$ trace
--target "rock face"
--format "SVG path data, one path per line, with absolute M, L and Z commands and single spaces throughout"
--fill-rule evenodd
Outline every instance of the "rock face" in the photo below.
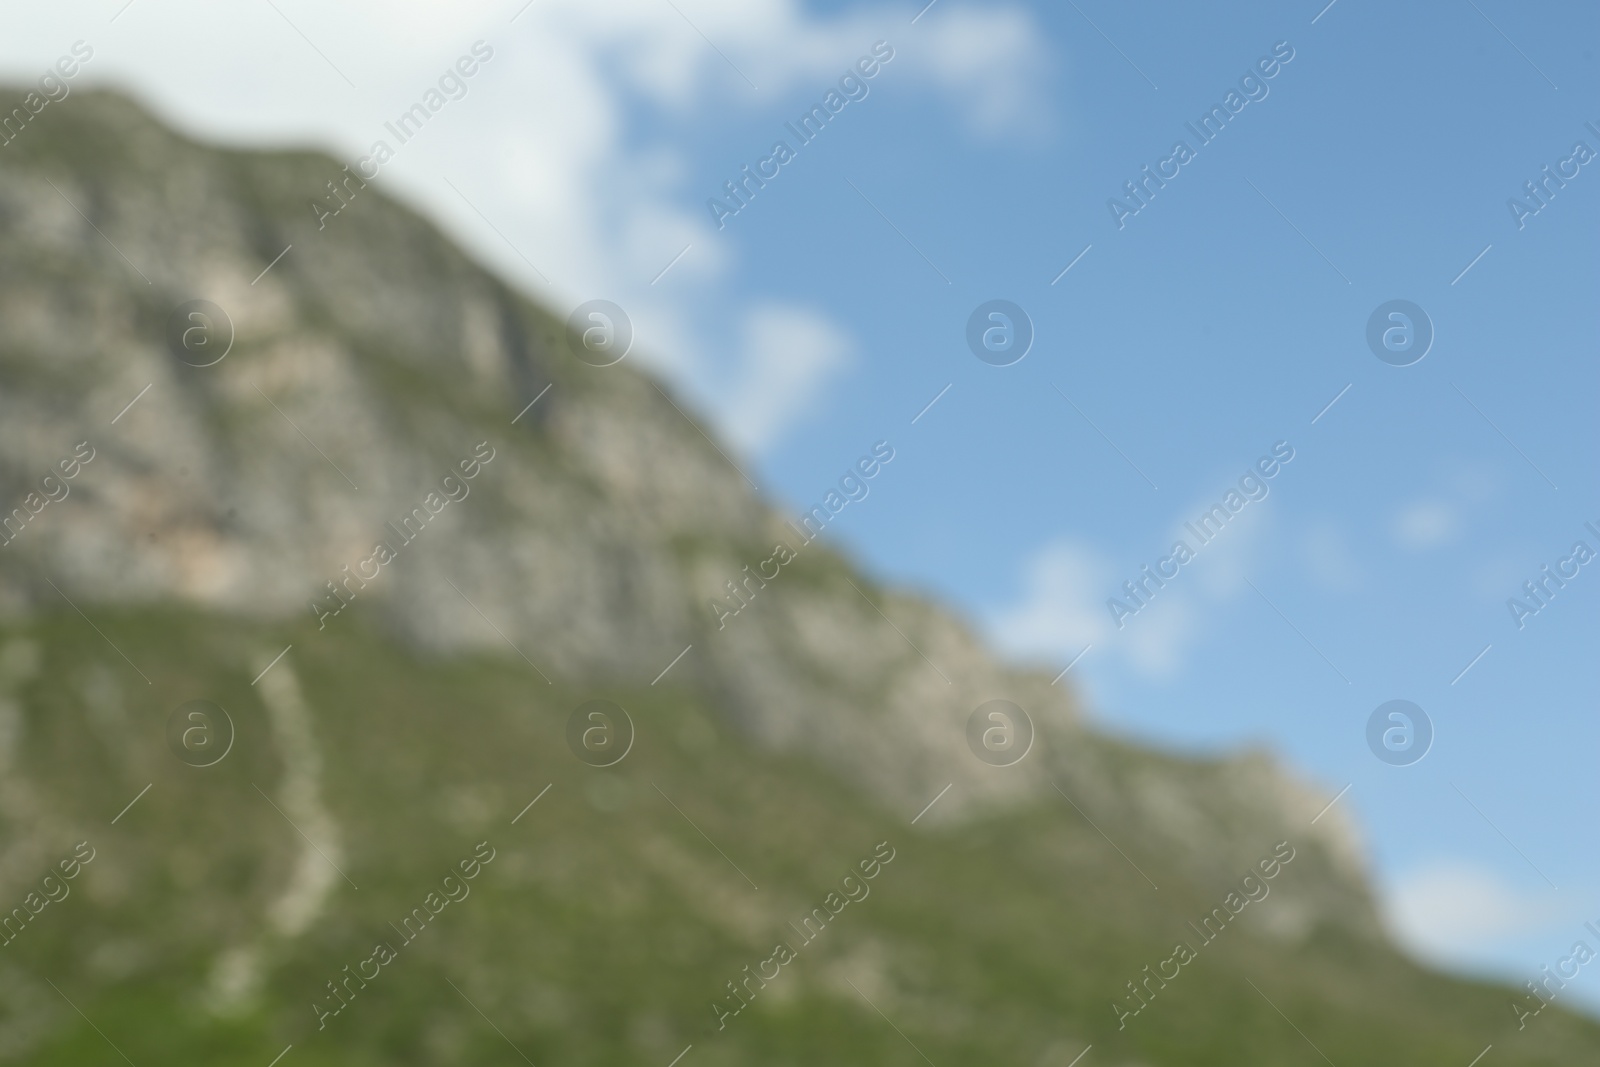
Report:
M 909 817 L 951 783 L 926 826 L 1064 794 L 1114 838 L 1113 826 L 1209 880 L 1235 879 L 1279 839 L 1322 854 L 1330 876 L 1319 885 L 1277 897 L 1275 929 L 1290 937 L 1323 920 L 1370 937 L 1376 930 L 1354 842 L 1338 808 L 1310 823 L 1327 798 L 1289 779 L 1261 754 L 1208 763 L 1169 758 L 1108 739 L 1085 727 L 1065 687 L 998 662 L 957 618 L 917 598 L 879 588 L 764 502 L 663 388 L 626 362 L 599 369 L 574 357 L 564 324 L 473 264 L 431 226 L 323 155 L 223 151 L 190 143 L 117 96 L 77 93 L 0 153 L 0 508 L 11 518 L 0 554 L 0 611 L 17 620 L 47 608 L 178 604 L 247 620 L 314 619 L 335 630 L 365 611 L 412 648 L 440 657 L 480 652 L 520 657 L 562 684 L 646 687 L 671 663 L 665 684 L 695 693 L 761 747 L 812 757 Z M 985 766 L 967 748 L 967 720 L 981 702 L 1008 698 L 1028 710 L 1039 735 L 1030 757 L 1011 769 Z M 193 300 L 212 302 L 226 319 L 188 317 Z M 795 554 L 771 579 L 772 563 L 777 545 Z

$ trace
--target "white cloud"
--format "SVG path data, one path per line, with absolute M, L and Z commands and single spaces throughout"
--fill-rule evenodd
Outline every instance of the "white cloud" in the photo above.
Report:
M 1121 595 L 1121 582 L 1135 575 L 1120 575 L 1096 550 L 1075 542 L 1057 541 L 1040 550 L 1025 564 L 1022 595 L 1013 603 L 988 613 L 987 630 L 1000 649 L 1021 659 L 1066 664 L 1093 645 L 1092 658 L 1116 657 L 1143 674 L 1166 677 L 1182 668 L 1187 650 L 1199 633 L 1199 613 L 1194 595 L 1168 584 L 1134 618 L 1125 618 L 1119 629 L 1107 605 L 1108 598 Z
M 1038 48 L 1038 29 L 1029 15 L 1019 9 L 950 7 L 942 11 L 935 7 L 918 25 L 927 29 L 928 41 L 919 44 L 921 56 L 914 52 L 910 61 L 929 80 L 940 85 L 960 104 L 969 127 L 990 137 L 1038 130 L 1048 122 L 1045 105 L 1035 88 L 1045 62 Z
M 1547 967 L 1555 971 L 1580 940 L 1592 948 L 1596 943 L 1587 925 L 1594 921 L 1592 889 L 1560 892 L 1537 883 L 1530 889 L 1519 888 L 1490 870 L 1457 858 L 1427 863 L 1377 886 L 1382 917 L 1394 938 L 1417 959 L 1429 965 L 1498 979 L 1515 988 Z M 1592 964 L 1557 994 L 1564 1008 L 1600 1014 L 1600 998 Z
M 726 430 L 737 446 L 759 452 L 779 436 L 810 410 L 825 381 L 845 366 L 852 342 L 824 316 L 816 312 L 785 305 L 772 304 L 756 306 L 746 315 L 741 380 L 722 405 Z
M 1108 589 L 1114 588 L 1114 574 L 1108 562 L 1087 546 L 1063 541 L 1047 546 L 1032 557 L 1024 570 L 1024 589 L 1020 601 L 990 614 L 988 629 L 1001 649 L 1023 658 L 1045 660 L 1076 656 L 1086 646 L 1103 640 L 1112 627 L 1103 602 Z
M 817 312 L 734 306 L 726 285 L 741 256 L 737 239 L 711 228 L 703 191 L 685 186 L 689 163 L 678 144 L 696 142 L 733 112 L 773 114 L 774 125 L 800 96 L 818 98 L 877 40 L 888 40 L 897 54 L 872 85 L 941 96 L 975 128 L 994 134 L 1036 120 L 1043 103 L 1041 35 L 1029 14 L 1015 7 L 931 12 L 914 27 L 900 5 L 822 16 L 793 0 L 662 0 L 533 0 L 471 0 L 444 6 L 424 0 L 365 0 L 335 6 L 283 0 L 275 5 L 220 5 L 193 0 L 135 4 L 110 21 L 121 0 L 91 19 L 74 5 L 36 5 L 11 12 L 0 46 L 0 77 L 33 80 L 77 38 L 90 40 L 96 55 L 79 79 L 129 89 L 188 131 L 237 143 L 319 143 L 352 160 L 367 154 L 384 126 L 429 88 L 450 63 L 480 37 L 496 51 L 461 99 L 448 105 L 383 170 L 377 184 L 421 206 L 478 255 L 562 311 L 595 296 L 616 300 L 634 317 L 639 355 L 674 375 L 743 447 L 767 448 L 795 423 L 849 345 L 847 331 Z M 803 336 L 788 346 L 794 367 L 773 363 L 770 326 L 785 314 L 805 323 Z M 659 284 L 651 281 L 686 246 L 693 246 Z M 749 412 L 753 396 L 763 406 L 759 423 Z M 716 326 L 744 322 L 734 334 Z
M 1396 939 L 1418 957 L 1431 962 L 1457 966 L 1476 962 L 1497 943 L 1538 930 L 1559 919 L 1563 910 L 1553 892 L 1519 890 L 1491 871 L 1464 861 L 1439 861 L 1412 870 L 1391 883 L 1381 900 L 1384 917 Z
M 1459 530 L 1460 520 L 1457 511 L 1449 505 L 1436 499 L 1425 499 L 1413 502 L 1405 507 L 1394 519 L 1392 530 L 1394 538 L 1401 547 L 1413 550 L 1424 550 L 1437 547 L 1453 539 Z
M 1185 669 L 1189 652 L 1205 633 L 1206 620 L 1248 590 L 1247 579 L 1260 570 L 1267 555 L 1272 522 L 1270 494 L 1247 502 L 1224 522 L 1212 515 L 1204 541 L 1194 529 L 1234 486 L 1219 479 L 1220 490 L 1211 498 L 1198 497 L 1179 511 L 1164 534 L 1144 541 L 1144 557 L 1125 564 L 1120 572 L 1091 547 L 1063 540 L 1042 547 L 1023 567 L 1023 592 L 1015 602 L 989 612 L 987 629 L 998 646 L 1012 655 L 1066 664 L 1092 642 L 1096 659 L 1114 657 L 1144 676 L 1170 678 Z M 1193 557 L 1157 585 L 1160 562 L 1181 542 Z M 1113 597 L 1135 613 L 1121 615 L 1121 627 L 1108 603 Z M 1126 582 L 1134 582 L 1143 605 L 1124 590 Z
M 1185 665 L 1187 652 L 1200 635 L 1201 611 L 1192 597 L 1180 594 L 1155 600 L 1119 633 L 1120 651 L 1134 668 L 1149 676 L 1169 677 L 1179 672 Z

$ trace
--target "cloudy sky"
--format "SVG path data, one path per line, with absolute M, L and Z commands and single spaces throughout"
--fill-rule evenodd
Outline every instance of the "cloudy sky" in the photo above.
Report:
M 638 333 L 633 356 L 667 375 L 730 443 L 763 492 L 806 508 L 876 439 L 905 457 L 828 531 L 869 568 L 951 602 L 1008 653 L 1069 674 L 1106 728 L 1188 751 L 1266 744 L 1324 787 L 1361 822 L 1386 909 L 1405 942 L 1430 959 L 1521 979 L 1562 955 L 1600 913 L 1600 867 L 1589 819 L 1600 797 L 1595 655 L 1600 570 L 1575 561 L 1575 541 L 1600 552 L 1595 406 L 1597 151 L 1597 11 L 1574 2 L 1543 5 L 1536 20 L 1506 0 L 1375 6 L 1362 0 L 1184 5 L 791 2 L 787 0 L 510 0 L 495 3 L 113 0 L 19 8 L 0 37 L 0 75 L 32 82 L 80 39 L 95 51 L 73 83 L 120 86 L 190 133 L 232 143 L 315 145 L 355 162 L 384 140 L 397 150 L 375 181 L 435 219 L 475 254 L 563 313 L 598 297 L 624 306 Z M 1433 725 L 1428 755 L 1407 767 L 1383 762 L 1369 745 L 1369 719 L 1389 700 L 1413 701 Z M 974 354 L 968 319 L 996 298 L 1020 306 L 1033 335 L 1025 357 Z M 479 42 L 492 53 L 414 139 L 401 146 L 385 130 Z M 1537 611 L 1516 620 L 1506 603 L 1548 567 L 1578 569 Z M 809 142 L 789 129 L 819 104 L 832 117 Z M 769 175 L 740 205 L 724 189 L 748 169 Z M 1206 542 L 1190 528 L 1216 504 L 1230 517 Z M 1570 993 L 1600 1006 L 1600 980 L 1587 974 Z

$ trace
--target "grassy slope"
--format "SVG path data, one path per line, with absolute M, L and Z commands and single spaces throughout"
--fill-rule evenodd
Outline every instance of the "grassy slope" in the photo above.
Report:
M 292 1066 L 523 1062 L 463 994 L 536 1064 L 654 1063 L 662 1067 L 692 1041 L 686 1067 L 749 1062 L 924 1063 L 910 1041 L 938 1067 L 997 1062 L 1063 1066 L 1092 1041 L 1091 1063 L 1314 1065 L 1326 1062 L 1262 996 L 1264 992 L 1338 1067 L 1385 1062 L 1462 1067 L 1492 1041 L 1495 1065 L 1583 1063 L 1600 1047 L 1600 1026 L 1550 1011 L 1516 1034 L 1505 992 L 1422 973 L 1382 947 L 1323 932 L 1295 945 L 1260 937 L 1249 910 L 1120 1035 L 1109 1003 L 1129 978 L 1167 954 L 1182 925 L 1221 900 L 1216 887 L 1193 887 L 1132 839 L 1118 841 L 1161 888 L 1157 892 L 1064 802 L 953 830 L 883 810 L 814 767 L 748 748 L 667 684 L 639 693 L 581 693 L 546 684 L 515 659 L 423 662 L 348 612 L 327 629 L 264 629 L 182 612 L 93 612 L 96 622 L 152 681 L 148 687 L 80 617 L 69 612 L 0 635 L 39 643 L 42 669 L 20 692 L 25 723 L 18 756 L 66 833 L 56 853 L 87 837 L 100 851 L 67 900 L 50 906 L 0 957 L 9 1023 L 28 1013 L 51 1032 L 23 1061 L 65 1065 L 117 1062 L 109 1047 L 40 979 L 49 978 L 136 1064 L 176 1060 L 260 1067 L 293 1041 Z M 283 773 L 246 654 L 272 654 L 292 640 L 287 666 L 299 674 L 323 756 L 323 797 L 340 825 L 343 867 L 360 889 L 337 880 L 318 923 L 288 942 L 264 934 L 264 915 L 303 845 L 254 787 L 277 796 Z M 452 905 L 320 1034 L 309 1004 L 331 976 L 360 959 L 482 839 L 499 850 L 465 901 Z M 883 839 L 898 857 L 758 999 L 719 1034 L 709 1005 L 727 980 L 769 955 L 776 941 Z M 235 749 L 218 767 L 200 771 L 177 763 L 162 740 L 169 709 L 198 695 L 223 703 L 240 727 Z M 562 740 L 567 711 L 596 694 L 620 701 L 639 727 L 635 749 L 613 770 L 582 766 Z M 223 1020 L 206 1008 L 200 995 L 221 949 L 259 940 L 269 964 L 263 992 L 243 1015 Z M 84 679 L 111 670 L 125 695 L 126 733 L 86 710 Z M 115 827 L 108 822 L 148 781 L 154 786 Z M 754 891 L 694 826 L 698 826 L 761 888 Z M 1289 865 L 1280 879 L 1317 877 L 1311 863 Z M 553 788 L 513 827 L 509 822 L 548 782 Z

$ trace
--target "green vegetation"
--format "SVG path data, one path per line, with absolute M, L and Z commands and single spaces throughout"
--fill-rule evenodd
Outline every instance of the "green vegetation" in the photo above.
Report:
M 354 615 L 330 630 L 269 628 L 183 611 L 99 612 L 95 622 L 151 681 L 150 686 L 72 611 L 0 634 L 0 657 L 19 715 L 11 758 L 30 769 L 55 842 L 49 860 L 86 838 L 99 850 L 65 901 L 52 905 L 1 954 L 11 1033 L 38 1032 L 16 1058 L 44 1065 L 106 1064 L 116 1054 L 42 979 L 49 978 L 133 1063 L 180 1061 L 262 1067 L 290 1042 L 295 1066 L 521 1062 L 506 1038 L 536 1064 L 667 1063 L 692 1042 L 691 1065 L 804 1062 L 922 1064 L 1026 1063 L 1062 1067 L 1091 1042 L 1093 1063 L 1347 1065 L 1387 1062 L 1462 1067 L 1493 1041 L 1495 1064 L 1578 1064 L 1600 1039 L 1600 1025 L 1549 1012 L 1518 1035 L 1503 991 L 1423 973 L 1379 943 L 1323 926 L 1299 940 L 1274 940 L 1247 911 L 1119 1034 L 1110 1002 L 1222 895 L 1126 838 L 1127 862 L 1064 801 L 948 829 L 883 809 L 812 764 L 760 751 L 727 732 L 700 702 L 670 688 L 587 693 L 547 684 L 513 657 L 424 660 Z M 360 890 L 335 876 L 303 933 L 275 934 L 270 915 L 306 845 L 261 793 L 279 798 L 291 761 L 254 670 L 292 640 L 276 683 L 298 679 L 320 759 L 319 787 L 338 840 L 319 842 Z M 720 1033 L 710 1004 L 781 940 L 801 944 L 792 927 L 882 840 L 897 857 Z M 622 703 L 638 728 L 634 750 L 612 770 L 584 766 L 564 746 L 567 712 L 595 695 Z M 223 704 L 238 727 L 234 750 L 214 768 L 186 767 L 164 747 L 169 709 L 198 696 Z M 481 840 L 496 849 L 495 860 L 408 946 L 392 929 Z M 398 957 L 319 1032 L 311 1003 L 379 940 L 399 945 Z M 254 993 L 218 999 L 218 961 L 244 948 L 257 954 L 260 984 Z M 1275 884 L 1319 876 L 1309 850 L 1281 872 Z M 149 782 L 153 787 L 113 826 L 109 821 Z

